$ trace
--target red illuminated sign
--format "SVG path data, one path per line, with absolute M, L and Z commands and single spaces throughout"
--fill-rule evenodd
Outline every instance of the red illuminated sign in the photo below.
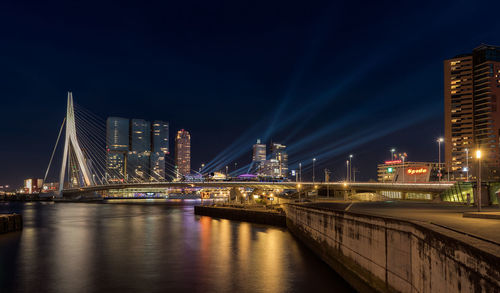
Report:
M 385 164 L 395 164 L 402 163 L 402 160 L 393 160 L 389 161 L 385 161 Z
M 428 172 L 428 169 L 423 167 L 419 168 L 409 168 L 408 167 L 407 172 L 409 175 L 424 174 Z

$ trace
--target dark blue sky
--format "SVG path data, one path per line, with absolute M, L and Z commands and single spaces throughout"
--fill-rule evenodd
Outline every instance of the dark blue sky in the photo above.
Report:
M 410 160 L 437 160 L 436 138 L 443 133 L 443 85 L 442 63 L 445 58 L 470 51 L 481 43 L 500 45 L 499 1 L 400 1 L 296 1 L 94 1 L 2 1 L 0 5 L 0 133 L 0 184 L 20 185 L 24 177 L 43 177 L 65 110 L 66 92 L 72 89 L 76 103 L 104 119 L 111 115 L 152 120 L 157 119 L 170 121 L 172 135 L 182 127 L 192 133 L 193 168 L 197 169 L 202 162 L 209 163 L 216 169 L 236 160 L 240 167 L 249 162 L 251 145 L 256 138 L 286 143 L 289 147 L 291 169 L 302 161 L 306 173 L 312 156 L 318 157 L 317 172 L 326 167 L 332 170 L 335 180 L 344 177 L 345 160 L 349 153 L 355 153 L 354 166 L 360 170 L 359 179 L 376 178 L 376 164 L 387 158 L 391 147 L 407 152 Z

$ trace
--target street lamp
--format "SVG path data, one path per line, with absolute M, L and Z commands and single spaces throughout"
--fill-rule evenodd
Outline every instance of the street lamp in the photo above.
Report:
M 482 155 L 481 150 L 478 149 L 476 152 L 476 158 L 478 161 L 478 169 L 477 196 L 478 212 L 481 212 L 481 157 Z
M 330 180 L 329 176 L 330 172 L 329 170 L 325 168 L 324 173 L 325 171 L 325 181 L 327 189 L 327 198 L 329 198 L 329 184 L 328 184 Z
M 401 156 L 402 162 L 402 170 L 403 168 L 402 172 L 403 170 L 402 174 L 403 172 L 402 181 L 404 184 L 405 180 L 405 164 L 404 166 L 406 156 L 404 155 Z
M 301 193 L 300 188 L 301 190 L 301 184 L 297 184 L 297 187 L 299 195 L 299 203 L 301 198 Z
M 445 140 L 441 137 L 437 139 L 438 145 L 438 173 L 439 181 L 441 181 L 442 174 L 441 173 L 441 143 Z
M 352 160 L 353 156 L 351 153 L 349 156 L 349 181 L 351 181 L 352 177 Z
M 469 149 L 467 148 L 465 149 L 466 155 L 466 166 L 465 170 L 467 175 L 466 176 L 466 182 L 470 181 L 469 180 L 469 167 L 468 163 L 469 153 L 468 155 Z
M 346 160 L 346 182 L 349 182 L 349 160 Z
M 316 158 L 314 158 L 312 159 L 313 165 L 313 179 L 312 177 L 313 181 L 313 185 L 315 182 L 315 164 Z
M 394 153 L 396 150 L 397 149 L 393 148 L 389 151 L 391 152 L 391 156 L 390 160 L 393 160 L 394 158 Z
M 300 162 L 299 164 L 299 181 L 301 182 L 302 181 L 301 172 L 301 168 L 302 164 Z

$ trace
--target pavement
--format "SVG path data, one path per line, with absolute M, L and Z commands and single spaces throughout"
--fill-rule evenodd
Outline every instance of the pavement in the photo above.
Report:
M 484 240 L 500 245 L 500 220 L 491 218 L 476 218 L 464 217 L 464 213 L 474 213 L 478 208 L 461 205 L 442 203 L 399 201 L 359 202 L 353 202 L 350 204 L 342 201 L 334 202 L 315 202 L 307 205 L 336 210 L 347 210 L 351 212 L 375 215 L 380 216 L 389 217 L 426 223 Z M 483 213 L 500 214 L 500 207 L 482 207 Z
M 500 220 L 500 211 L 498 212 L 482 212 L 484 211 L 479 212 L 475 211 L 477 212 L 467 212 L 463 213 L 463 217 L 472 218 L 495 219 Z

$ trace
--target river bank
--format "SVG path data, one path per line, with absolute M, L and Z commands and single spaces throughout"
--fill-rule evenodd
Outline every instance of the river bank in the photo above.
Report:
M 194 207 L 194 213 L 197 215 L 207 216 L 232 220 L 249 222 L 269 225 L 281 227 L 286 227 L 286 216 L 283 211 L 270 210 L 263 208 L 245 208 L 241 207 L 219 206 L 209 206 L 199 205 Z
M 19 214 L 0 214 L 0 234 L 5 233 L 22 230 L 23 226 L 23 220 L 21 215 Z

